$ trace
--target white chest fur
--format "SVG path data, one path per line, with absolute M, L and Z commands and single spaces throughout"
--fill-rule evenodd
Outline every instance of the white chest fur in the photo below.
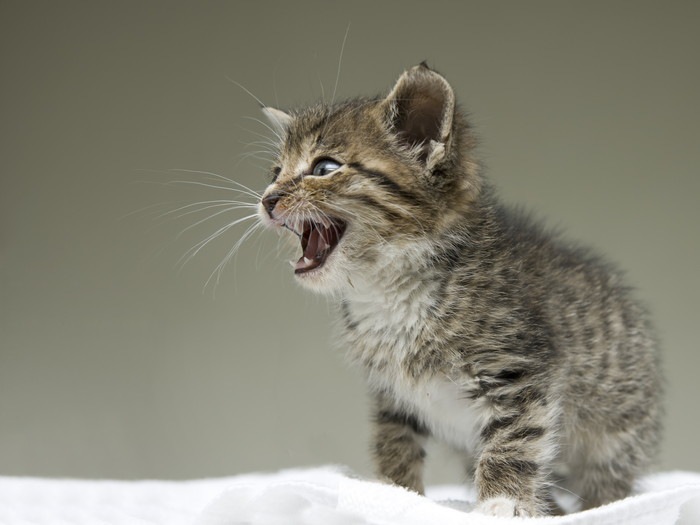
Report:
M 415 416 L 438 439 L 460 450 L 473 450 L 485 415 L 483 407 L 466 396 L 469 377 L 461 377 L 456 380 L 437 370 L 428 370 L 419 377 L 412 376 L 406 365 L 411 361 L 412 354 L 428 350 L 418 342 L 425 338 L 420 320 L 409 323 L 391 323 L 389 316 L 376 315 L 364 317 L 364 322 L 360 321 L 363 334 L 361 343 L 356 340 L 348 344 L 358 353 L 355 357 L 364 367 L 371 389 L 388 393 L 394 401 L 396 410 Z M 419 316 L 414 312 L 404 312 L 415 319 Z
M 417 377 L 409 368 L 411 362 L 420 352 L 430 351 L 431 334 L 427 317 L 432 303 L 436 283 L 427 279 L 405 283 L 398 292 L 389 297 L 377 290 L 347 303 L 349 319 L 355 326 L 353 334 L 354 340 L 348 342 L 352 360 L 364 367 L 372 390 L 387 392 L 396 405 L 396 409 L 414 416 L 437 438 L 458 449 L 467 450 L 474 448 L 484 413 L 482 408 L 466 396 L 466 389 L 469 378 L 461 377 L 456 381 L 447 376 L 444 371 L 427 369 Z
M 465 396 L 464 390 L 447 378 L 434 377 L 428 380 L 412 383 L 401 381 L 394 384 L 393 392 L 399 408 L 415 415 L 421 423 L 429 429 L 432 435 L 454 447 L 463 450 L 473 450 L 476 444 L 483 414 L 473 402 Z

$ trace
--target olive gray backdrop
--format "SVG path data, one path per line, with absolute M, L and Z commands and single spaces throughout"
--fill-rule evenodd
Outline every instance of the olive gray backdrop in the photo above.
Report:
M 303 2 L 1 2 L 0 13 L 0 475 L 72 476 L 110 478 L 191 478 L 330 463 L 344 464 L 369 475 L 367 402 L 359 372 L 348 367 L 332 344 L 333 306 L 296 286 L 287 261 L 296 255 L 279 248 L 276 233 L 261 231 L 247 240 L 220 275 L 213 272 L 252 221 L 243 221 L 197 251 L 199 242 L 251 209 L 245 208 L 216 215 L 222 208 L 202 209 L 220 199 L 252 200 L 227 189 L 232 183 L 200 171 L 219 174 L 261 192 L 268 180 L 258 104 L 246 89 L 267 104 L 287 107 L 315 100 L 386 92 L 402 70 L 424 60 L 446 75 L 480 132 L 483 164 L 507 201 L 520 203 L 621 265 L 653 312 L 663 344 L 668 381 L 667 431 L 660 468 L 700 469 L 696 438 L 699 430 L 700 227 L 700 102 L 700 3 L 696 2 Z M 440 449 L 430 467 L 429 481 L 458 481 L 464 474 Z

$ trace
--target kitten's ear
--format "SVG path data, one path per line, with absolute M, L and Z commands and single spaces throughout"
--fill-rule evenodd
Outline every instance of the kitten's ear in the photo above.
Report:
M 281 110 L 271 107 L 263 107 L 262 110 L 275 132 L 281 137 L 285 136 L 293 119 L 293 117 Z
M 430 170 L 446 157 L 450 142 L 455 108 L 454 92 L 448 82 L 439 74 L 423 63 L 404 72 L 383 103 L 390 126 L 404 144 L 418 153 L 419 158 Z

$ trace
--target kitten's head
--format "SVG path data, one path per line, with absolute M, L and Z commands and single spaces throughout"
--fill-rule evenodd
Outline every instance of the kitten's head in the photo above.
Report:
M 332 105 L 320 104 L 288 113 L 272 108 L 264 109 L 280 140 L 279 154 L 273 169 L 273 180 L 264 193 L 258 210 L 262 220 L 270 226 L 287 229 L 299 238 L 302 253 L 293 270 L 302 283 L 320 291 L 340 291 L 356 278 L 376 272 L 378 265 L 384 266 L 402 258 L 425 256 L 427 248 L 467 210 L 478 194 L 480 185 L 475 162 L 471 157 L 474 140 L 464 120 L 456 109 L 453 89 L 442 76 L 422 64 L 404 72 L 388 96 L 370 99 L 356 99 Z

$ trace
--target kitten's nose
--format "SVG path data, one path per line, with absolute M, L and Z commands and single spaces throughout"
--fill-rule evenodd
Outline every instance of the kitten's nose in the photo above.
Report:
M 264 208 L 267 212 L 270 218 L 274 218 L 273 216 L 273 212 L 279 200 L 280 200 L 281 194 L 277 192 L 273 192 L 262 199 L 262 203 Z

